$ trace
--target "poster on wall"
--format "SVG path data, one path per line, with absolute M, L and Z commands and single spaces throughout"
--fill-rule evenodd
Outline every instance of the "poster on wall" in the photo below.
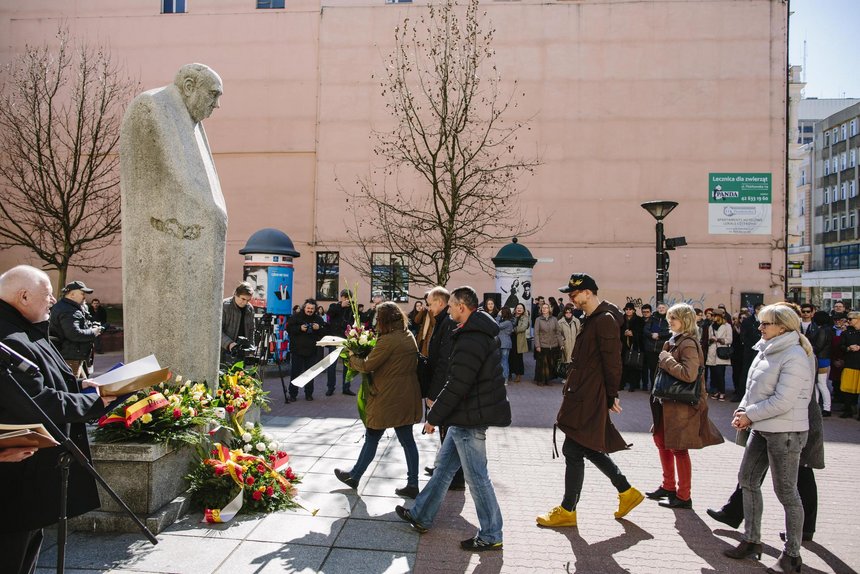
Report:
M 772 235 L 772 173 L 709 173 L 708 205 L 709 209 L 709 234 L 754 235 Z
M 501 294 L 502 306 L 514 309 L 518 303 L 523 303 L 526 307 L 527 311 L 531 311 L 532 293 L 532 269 L 527 267 L 500 267 L 496 269 L 495 284 L 495 291 Z
M 246 264 L 244 268 L 245 281 L 251 286 L 253 293 L 250 303 L 257 309 L 265 309 L 267 300 L 268 280 L 267 265 L 250 265 Z

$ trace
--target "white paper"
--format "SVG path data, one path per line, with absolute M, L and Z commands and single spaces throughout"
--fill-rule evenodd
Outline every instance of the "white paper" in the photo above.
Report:
M 321 340 L 316 343 L 316 346 L 334 346 L 336 347 L 343 346 L 346 341 L 344 338 L 335 336 L 327 335 L 329 336 L 324 336 Z
M 136 378 L 162 369 L 154 355 L 151 355 L 133 362 L 103 374 L 93 379 L 93 382 L 98 386 L 108 385 L 113 383 Z
M 318 375 L 336 363 L 339 358 L 339 353 L 333 351 L 328 354 L 320 361 L 295 379 L 290 381 L 293 386 L 300 387 L 304 387 L 307 383 L 311 381 Z

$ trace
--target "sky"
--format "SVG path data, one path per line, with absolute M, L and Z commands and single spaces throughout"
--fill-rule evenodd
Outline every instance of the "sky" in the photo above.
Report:
M 793 14 L 790 18 L 789 41 L 789 59 L 791 65 L 803 65 L 804 39 L 806 42 L 806 64 L 802 78 L 806 81 L 804 97 L 833 98 L 851 97 L 860 98 L 860 6 L 860 0 L 790 0 L 790 7 Z

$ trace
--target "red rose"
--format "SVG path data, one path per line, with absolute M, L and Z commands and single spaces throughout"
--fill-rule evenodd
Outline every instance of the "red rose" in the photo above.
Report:
M 181 418 L 182 414 L 181 409 L 179 408 L 175 408 L 173 411 L 173 416 L 176 420 L 177 419 Z
M 293 480 L 297 477 L 296 476 L 290 466 L 284 472 L 284 476 L 289 480 Z
M 279 459 L 280 458 L 284 458 L 287 457 L 287 453 L 284 451 L 278 451 L 277 455 Z
M 286 493 L 287 489 L 286 485 L 281 484 L 280 487 L 280 489 L 282 493 Z
M 258 472 L 263 473 L 266 471 L 266 467 L 261 463 L 262 464 L 258 464 L 256 468 L 257 468 Z
M 212 449 L 211 454 L 214 456 L 218 456 L 219 452 L 217 449 Z
M 267 496 L 271 497 L 272 495 L 273 497 L 274 490 L 272 486 L 268 486 L 270 487 L 267 487 L 265 492 Z
M 248 408 L 250 403 L 244 402 L 241 407 L 243 410 Z
M 254 484 L 255 482 L 255 480 L 253 476 L 249 476 L 245 479 L 245 483 L 250 486 Z
M 225 410 L 229 413 L 233 413 L 235 409 L 234 409 L 233 405 L 227 405 L 225 408 Z
M 252 494 L 252 496 L 253 500 L 258 501 L 262 498 L 262 492 L 258 491 L 254 491 Z

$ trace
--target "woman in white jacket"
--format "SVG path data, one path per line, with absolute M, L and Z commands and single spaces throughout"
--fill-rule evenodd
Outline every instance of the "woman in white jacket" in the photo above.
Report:
M 751 366 L 745 394 L 734 414 L 732 425 L 739 430 L 751 430 L 739 473 L 739 482 L 743 491 L 745 531 L 742 541 L 736 548 L 725 551 L 726 556 L 738 559 L 754 556 L 760 559 L 762 548 L 760 531 L 762 511 L 761 483 L 769 465 L 775 493 L 785 511 L 786 543 L 778 561 L 768 572 L 800 572 L 802 561 L 799 553 L 804 513 L 797 487 L 797 477 L 801 451 L 806 443 L 809 425 L 808 408 L 816 370 L 815 358 L 810 344 L 800 331 L 800 319 L 792 308 L 782 303 L 762 308 L 759 313 L 761 340 L 753 346 L 758 353 Z
M 731 364 L 732 340 L 732 328 L 726 321 L 722 310 L 716 309 L 713 313 L 713 320 L 706 333 L 709 343 L 706 362 L 713 391 L 711 397 L 720 401 L 725 401 L 725 378 L 726 366 Z M 728 353 L 727 358 L 720 358 L 718 349 L 725 349 L 724 353 Z

